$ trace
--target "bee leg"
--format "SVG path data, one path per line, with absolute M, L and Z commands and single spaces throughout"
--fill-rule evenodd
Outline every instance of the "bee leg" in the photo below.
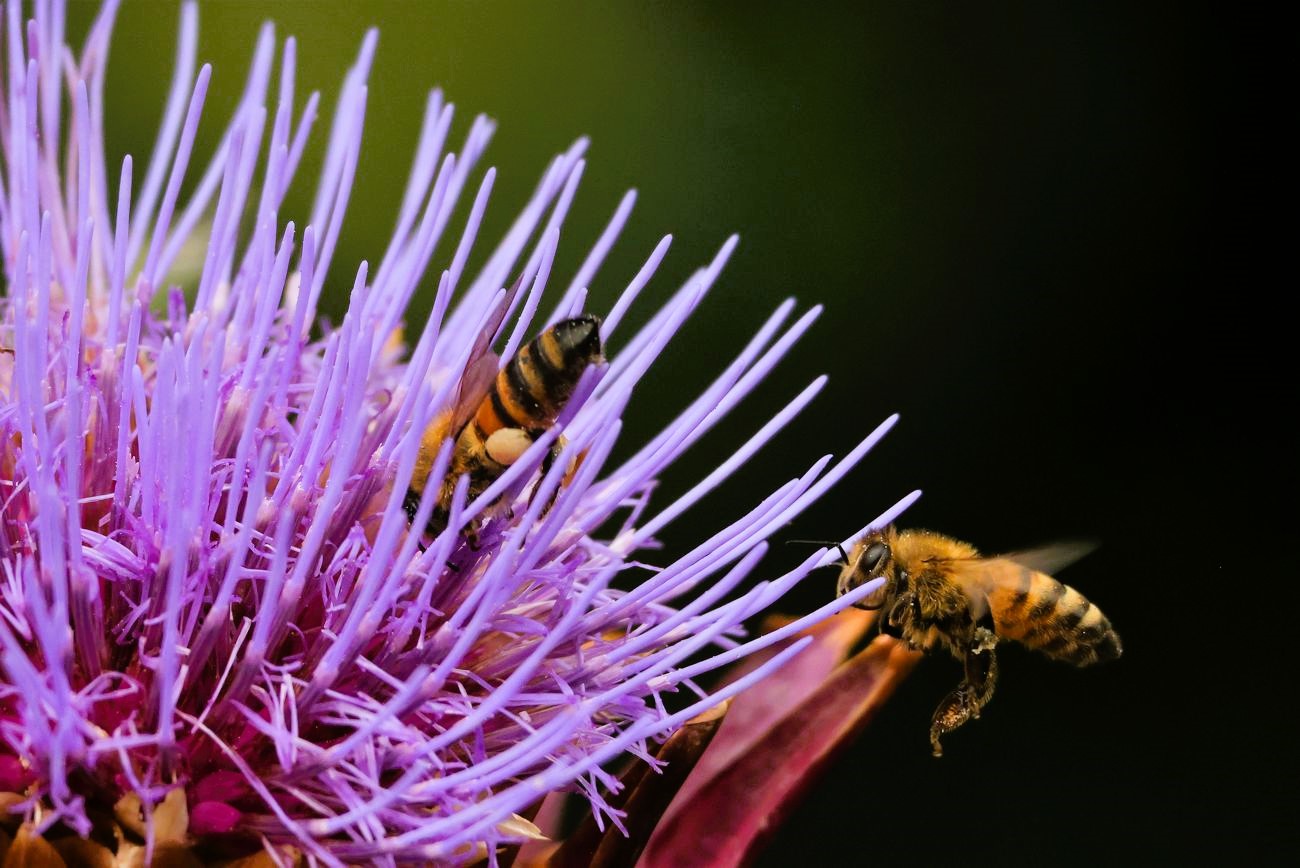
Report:
M 537 486 L 539 487 L 561 453 L 563 445 L 558 438 L 548 451 L 542 462 Z M 542 516 L 546 515 L 553 506 L 558 497 L 561 486 L 557 485 L 548 498 L 540 514 Z M 536 495 L 537 488 L 535 486 L 534 491 L 529 500 L 529 505 L 531 508 L 532 500 Z
M 902 639 L 902 632 L 900 628 L 890 623 L 888 617 L 877 617 L 876 623 L 880 633 L 895 639 Z
M 919 613 L 919 603 L 914 592 L 908 591 L 898 596 L 886 615 L 881 621 L 881 632 L 895 638 L 902 638 L 908 627 Z M 916 646 L 910 642 L 912 648 L 916 651 Z
M 412 489 L 408 489 L 403 500 L 403 509 L 406 513 L 409 521 L 413 522 L 417 514 L 421 498 L 420 494 L 416 492 Z
M 912 608 L 915 602 L 915 595 L 911 592 L 907 592 L 898 597 L 887 615 L 886 620 L 891 627 L 901 628 L 911 620 Z
M 931 743 L 934 756 L 942 756 L 940 740 L 943 735 L 961 726 L 971 719 L 978 719 L 982 707 L 990 701 L 996 684 L 997 668 L 995 653 L 996 635 L 984 627 L 976 627 L 966 651 L 964 660 L 965 676 L 961 684 L 940 703 L 932 718 Z
M 932 752 L 935 757 L 942 756 L 941 736 L 959 727 L 972 717 L 973 702 L 969 686 L 963 683 L 945 697 L 936 710 L 932 718 L 930 737 Z
M 987 637 L 979 637 L 979 628 L 976 638 L 966 656 L 965 666 L 966 670 L 965 681 L 971 688 L 974 706 L 972 716 L 978 719 L 980 710 L 991 700 L 997 680 L 997 663 L 993 646 L 996 642 L 996 637 L 989 633 Z
M 991 612 L 985 611 L 974 629 L 965 660 L 965 678 L 976 690 L 977 707 L 975 716 L 978 717 L 978 711 L 991 699 L 996 682 L 997 666 L 994 650 L 998 641 Z
M 408 489 L 404 497 L 403 504 L 403 510 L 408 515 L 408 520 L 412 525 L 412 531 L 415 532 L 414 524 L 418 511 L 421 496 L 412 489 Z M 423 538 L 417 544 L 418 550 L 422 553 L 428 548 L 424 543 Z M 430 529 L 426 528 L 422 535 L 436 536 L 436 533 L 431 533 Z M 436 518 L 436 515 L 430 519 L 430 526 Z

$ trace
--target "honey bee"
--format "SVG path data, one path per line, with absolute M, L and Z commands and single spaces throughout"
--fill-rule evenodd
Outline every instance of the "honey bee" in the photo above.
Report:
M 993 694 L 998 672 L 994 648 L 1003 639 L 1013 640 L 1055 659 L 1081 666 L 1117 659 L 1123 650 L 1117 633 L 1099 609 L 1076 590 L 1058 581 L 1044 571 L 1062 567 L 1082 552 L 1062 546 L 1018 555 L 983 558 L 973 546 L 927 530 L 898 531 L 891 526 L 865 535 L 853 547 L 836 583 L 838 596 L 876 578 L 885 578 L 884 587 L 855 604 L 860 608 L 881 610 L 877 623 L 882 633 L 904 640 L 912 649 L 929 652 L 942 646 L 964 665 L 964 679 L 939 705 L 932 718 L 930 738 L 934 756 L 942 755 L 940 737 L 978 716 Z
M 554 323 L 521 349 L 497 372 L 497 357 L 486 351 L 467 368 L 456 409 L 442 413 L 425 429 L 405 503 L 408 513 L 414 517 L 426 485 L 435 484 L 441 486 L 425 532 L 434 537 L 446 527 L 457 479 L 469 475 L 468 498 L 474 499 L 519 458 L 536 439 L 554 425 L 588 366 L 603 362 L 599 317 L 590 314 Z M 447 437 L 455 439 L 447 474 L 440 480 L 428 479 L 439 449 Z M 562 445 L 558 440 L 543 464 L 542 473 L 548 471 Z

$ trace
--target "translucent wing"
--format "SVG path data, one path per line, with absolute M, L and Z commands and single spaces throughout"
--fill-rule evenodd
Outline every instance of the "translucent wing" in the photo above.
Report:
M 505 332 L 505 320 L 514 309 L 521 291 L 524 275 L 521 273 L 514 283 L 507 291 L 498 309 L 488 323 L 480 337 L 480 341 L 486 338 L 487 342 L 486 346 L 496 342 Z
M 944 566 L 949 573 L 961 584 L 972 583 L 982 588 L 1013 580 L 1022 568 L 1052 575 L 1084 557 L 1097 547 L 1096 543 L 1085 541 L 1068 541 L 988 557 L 928 559 L 928 563 Z
M 421 458 L 417 465 L 417 472 L 421 469 L 427 473 L 434 456 L 445 439 L 458 436 L 489 392 L 497 372 L 498 360 L 496 354 L 487 350 L 485 345 L 477 346 L 459 379 L 452 405 L 437 415 L 423 432 Z
M 458 433 L 474 414 L 480 404 L 488 394 L 496 377 L 499 361 L 496 354 L 486 350 L 468 363 L 461 378 L 456 401 L 450 418 L 449 433 Z
M 489 391 L 496 373 L 497 363 L 496 354 L 489 352 L 482 352 L 468 363 L 457 385 L 454 404 L 436 415 L 422 433 L 421 440 L 412 477 L 412 490 L 421 492 L 431 472 L 436 458 L 445 440 L 457 438 Z
M 1061 542 L 1038 547 L 1024 551 L 1007 553 L 999 556 L 1000 559 L 1008 560 L 1032 570 L 1052 575 L 1084 557 L 1098 546 L 1095 542 L 1078 540 Z
M 431 427 L 431 431 L 436 427 L 438 440 L 458 433 L 472 417 L 489 391 L 501 365 L 498 355 L 490 349 L 514 303 L 522 284 L 522 274 L 501 299 L 494 310 L 487 318 L 476 339 L 461 377 L 452 412 L 440 414 Z
M 490 349 L 519 292 L 522 279 L 522 275 L 502 298 L 488 317 L 475 340 L 459 383 L 453 409 L 440 415 L 431 427 L 438 429 L 438 440 L 458 433 L 474 414 L 480 404 L 488 394 L 500 366 L 500 360 L 497 354 Z
M 1080 542 L 1069 542 L 1040 547 L 1026 551 L 985 558 L 951 559 L 942 562 L 948 574 L 965 592 L 971 600 L 973 614 L 977 619 L 985 613 L 993 598 L 995 608 L 999 608 L 1012 595 L 1029 589 L 1036 573 L 1051 577 L 1056 572 L 1090 552 L 1096 545 Z

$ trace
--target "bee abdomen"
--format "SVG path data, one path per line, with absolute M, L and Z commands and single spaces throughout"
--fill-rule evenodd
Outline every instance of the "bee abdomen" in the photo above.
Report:
M 1042 573 L 1025 569 L 1019 586 L 994 613 L 998 633 L 1042 652 L 1051 657 L 1081 666 L 1118 658 L 1122 651 L 1118 635 L 1101 611 L 1078 591 Z
M 533 431 L 544 430 L 552 425 L 567 402 L 587 366 L 602 360 L 599 317 L 586 315 L 581 317 L 561 321 L 544 331 L 515 354 L 497 375 L 489 395 L 477 412 L 476 421 L 485 436 L 503 428 L 520 428 Z

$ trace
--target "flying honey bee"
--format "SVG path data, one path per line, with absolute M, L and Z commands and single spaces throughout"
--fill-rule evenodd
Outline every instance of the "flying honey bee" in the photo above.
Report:
M 457 479 L 469 475 L 468 499 L 478 497 L 546 431 L 554 425 L 588 366 L 603 362 L 599 317 L 588 314 L 553 324 L 519 350 L 506 365 L 496 372 L 497 356 L 484 351 L 467 369 L 456 408 L 440 414 L 424 431 L 405 505 L 413 517 L 426 485 L 437 484 L 441 487 L 425 533 L 434 537 L 446 527 Z M 455 440 L 447 474 L 440 480 L 428 479 L 442 442 L 450 436 Z M 552 465 L 562 445 L 558 440 L 543 464 L 543 474 Z
M 838 578 L 838 596 L 876 578 L 885 578 L 884 587 L 855 604 L 860 608 L 881 610 L 877 625 L 883 633 L 903 640 L 914 650 L 946 649 L 965 667 L 963 681 L 937 706 L 929 733 L 934 756 L 942 755 L 941 737 L 978 715 L 993 695 L 997 674 L 995 647 L 1001 639 L 1012 639 L 1055 659 L 1082 666 L 1119 658 L 1122 650 L 1119 637 L 1103 613 L 1075 589 L 1061 583 L 1043 571 L 1062 567 L 1082 552 L 1064 546 L 1017 555 L 982 558 L 973 546 L 929 531 L 916 530 L 898 531 L 892 526 L 867 534 L 854 545 Z

